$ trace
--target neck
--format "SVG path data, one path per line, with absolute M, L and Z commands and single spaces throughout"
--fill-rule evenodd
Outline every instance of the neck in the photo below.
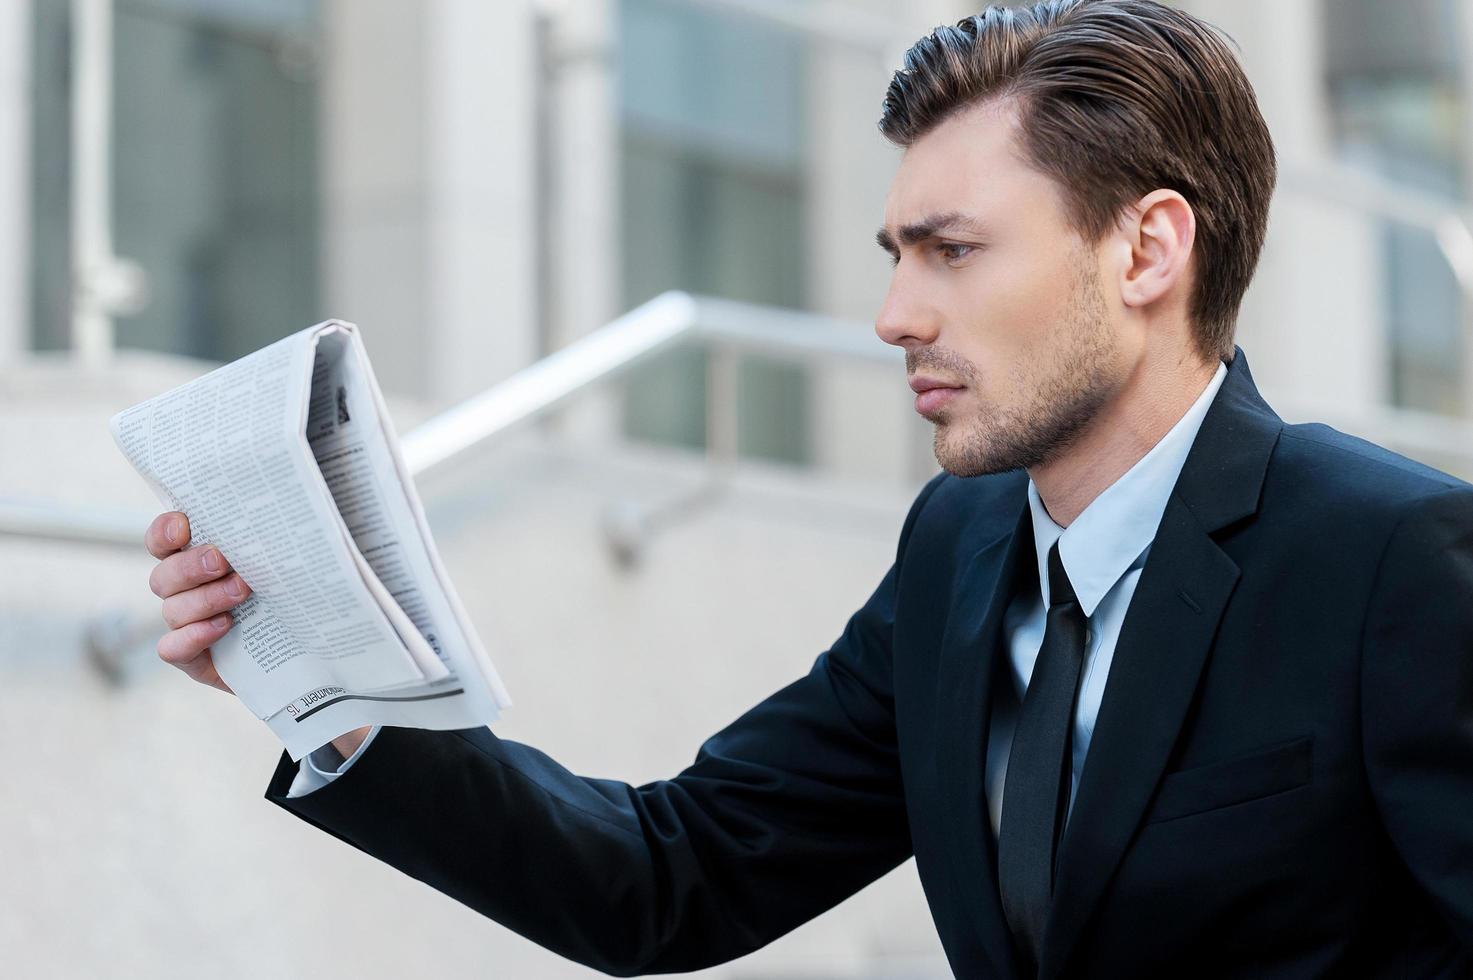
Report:
M 1185 414 L 1211 381 L 1220 361 L 1203 364 L 1192 358 L 1185 361 L 1175 357 L 1162 361 L 1143 360 L 1125 379 L 1124 384 L 1059 456 L 1028 471 L 1051 518 L 1061 527 L 1068 527 L 1091 502 L 1145 456 Z

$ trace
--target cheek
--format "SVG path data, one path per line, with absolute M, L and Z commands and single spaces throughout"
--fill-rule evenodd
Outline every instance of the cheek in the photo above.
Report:
M 1068 304 L 1070 284 L 1052 264 L 1040 264 L 1026 249 L 993 247 L 979 255 L 966 268 L 942 270 L 930 278 L 925 287 L 946 312 L 945 321 L 951 328 L 938 338 L 939 345 L 964 358 L 973 365 L 982 399 L 999 406 L 1014 403 L 1037 370 L 1050 359 L 1053 347 L 1059 342 L 1058 328 Z
M 983 396 L 999 410 L 1025 403 L 1039 376 L 1048 372 L 1059 344 L 1067 341 L 1060 335 L 1068 304 L 1067 283 L 1058 283 L 1035 267 L 999 267 L 977 280 L 973 287 L 982 298 L 976 308 L 973 350 L 967 354 L 979 368 Z
M 1038 354 L 1046 341 L 1053 314 L 1051 308 L 1056 299 L 1049 291 L 1028 281 L 1009 277 L 1004 269 L 994 274 L 977 276 L 968 289 L 971 297 L 966 322 L 970 325 L 968 343 L 977 354 L 980 366 L 988 366 L 994 383 L 1015 375 L 1015 367 Z
M 982 254 L 966 276 L 968 290 L 1001 330 L 1027 337 L 1036 336 L 1038 324 L 1050 322 L 1056 307 L 1067 300 L 1069 284 L 1052 263 L 1041 263 L 1024 249 L 1000 249 Z

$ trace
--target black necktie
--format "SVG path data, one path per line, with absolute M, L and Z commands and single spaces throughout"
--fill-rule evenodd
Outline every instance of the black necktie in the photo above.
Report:
M 1051 902 L 1056 852 L 1067 804 L 1071 773 L 1070 746 L 1075 700 L 1084 655 L 1087 621 L 1063 567 L 1056 540 L 1048 555 L 1050 599 L 1044 638 L 1031 675 L 1015 729 L 1005 778 L 998 844 L 999 885 L 1006 918 L 1032 973 L 1038 962 L 1040 941 Z

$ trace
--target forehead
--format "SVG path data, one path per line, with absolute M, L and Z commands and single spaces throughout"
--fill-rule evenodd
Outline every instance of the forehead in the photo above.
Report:
M 989 226 L 1000 230 L 1024 222 L 1053 221 L 1062 225 L 1061 197 L 1054 181 L 1026 163 L 1018 147 L 1015 110 L 1010 104 L 993 102 L 966 108 L 945 120 L 906 148 L 886 198 L 884 221 L 887 228 L 896 228 L 933 213 L 959 211 L 975 215 Z

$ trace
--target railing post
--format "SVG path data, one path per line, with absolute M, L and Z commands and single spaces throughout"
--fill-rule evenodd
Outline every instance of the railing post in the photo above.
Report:
M 71 11 L 72 55 L 72 152 L 71 235 L 72 261 L 71 344 L 76 355 L 86 363 L 99 364 L 110 355 L 113 345 L 112 321 L 98 293 L 97 282 L 112 255 L 109 184 L 111 175 L 112 25 L 112 0 L 73 0 Z
M 707 455 L 717 478 L 723 478 L 735 468 L 739 454 L 740 424 L 739 385 L 740 355 L 726 343 L 715 343 L 707 350 L 706 427 Z
M 113 113 L 113 0 L 72 0 L 71 13 L 72 50 L 71 191 L 71 345 L 76 356 L 85 364 L 100 365 L 110 358 L 115 345 L 113 316 L 140 311 L 147 302 L 147 280 L 141 267 L 114 255 L 111 204 Z

